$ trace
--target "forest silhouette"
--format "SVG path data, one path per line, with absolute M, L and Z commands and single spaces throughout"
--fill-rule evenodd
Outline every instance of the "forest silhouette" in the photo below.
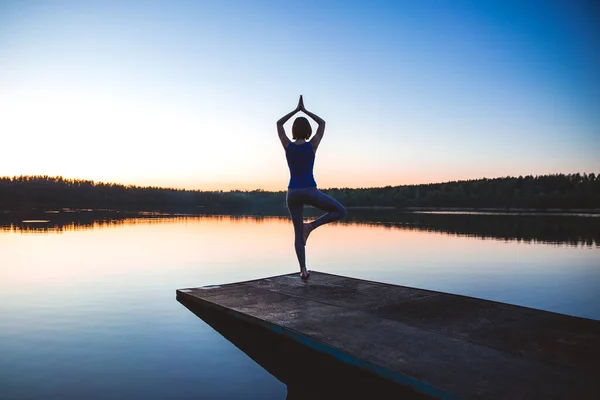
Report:
M 373 188 L 343 188 L 321 189 L 327 194 L 334 197 L 347 207 L 390 207 L 403 209 L 420 208 L 514 209 L 536 209 L 540 210 L 557 209 L 600 209 L 600 176 L 593 173 L 577 173 L 470 180 L 431 184 L 392 186 Z M 116 184 L 46 176 L 0 177 L 0 210 L 54 209 L 69 208 L 155 210 L 169 210 L 178 209 L 186 211 L 219 212 L 278 213 L 285 209 L 285 191 L 268 191 L 260 190 L 204 191 Z

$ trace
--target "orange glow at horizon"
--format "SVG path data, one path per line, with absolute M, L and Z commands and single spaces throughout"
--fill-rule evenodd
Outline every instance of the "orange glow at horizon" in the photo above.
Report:
M 435 171 L 417 173 L 390 171 L 337 172 L 329 170 L 319 174 L 315 171 L 315 179 L 319 188 L 323 189 L 336 188 L 375 188 L 389 186 L 397 186 L 441 183 L 455 181 L 462 181 L 486 178 L 491 179 L 499 177 L 526 175 L 537 175 L 537 173 L 526 174 L 518 173 L 502 175 L 467 173 L 463 171 L 450 171 L 446 170 L 443 174 Z M 90 180 L 96 183 L 119 184 L 126 186 L 153 187 L 207 191 L 226 191 L 235 190 L 250 191 L 254 190 L 277 191 L 287 191 L 289 176 L 286 165 L 286 169 L 275 176 L 252 178 L 246 180 L 233 178 L 229 180 L 209 180 L 191 177 L 180 177 L 176 178 L 158 177 L 154 179 L 144 177 L 121 179 L 117 177 L 91 176 L 61 176 L 65 179 Z M 541 176 L 545 172 L 539 172 Z

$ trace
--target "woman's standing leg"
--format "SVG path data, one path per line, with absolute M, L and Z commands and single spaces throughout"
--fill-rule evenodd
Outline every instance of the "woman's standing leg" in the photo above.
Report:
M 303 238 L 303 205 L 301 196 L 292 192 L 288 191 L 286 201 L 292 220 L 294 231 L 294 246 L 302 274 L 306 271 L 305 248 Z
M 324 211 L 327 211 L 327 213 L 308 224 L 308 230 L 305 229 L 304 238 L 304 244 L 311 231 L 322 225 L 345 218 L 347 214 L 347 212 L 344 206 L 336 200 L 320 191 L 315 188 L 310 194 L 306 200 L 306 203 Z

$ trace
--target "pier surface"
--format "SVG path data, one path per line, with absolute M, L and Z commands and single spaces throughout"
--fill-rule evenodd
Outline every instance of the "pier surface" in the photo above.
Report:
M 297 273 L 237 283 L 177 290 L 178 298 L 218 313 L 237 318 L 264 328 L 349 364 L 411 388 L 423 394 L 445 399 L 600 399 L 600 321 L 580 318 L 480 299 L 332 275 L 313 271 L 308 282 L 302 281 Z

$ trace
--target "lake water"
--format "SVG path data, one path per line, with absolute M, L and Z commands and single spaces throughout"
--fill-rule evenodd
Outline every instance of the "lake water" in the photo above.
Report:
M 50 213 L 45 222 L 0 221 L 0 399 L 160 398 L 234 398 L 285 399 L 287 387 L 175 300 L 175 289 L 226 283 L 293 272 L 297 270 L 291 222 L 283 217 L 191 216 L 156 218 L 84 218 L 76 215 L 60 222 Z M 351 211 L 348 222 L 324 226 L 311 235 L 307 248 L 308 269 L 390 283 L 472 296 L 600 320 L 600 218 L 591 216 L 439 215 Z

